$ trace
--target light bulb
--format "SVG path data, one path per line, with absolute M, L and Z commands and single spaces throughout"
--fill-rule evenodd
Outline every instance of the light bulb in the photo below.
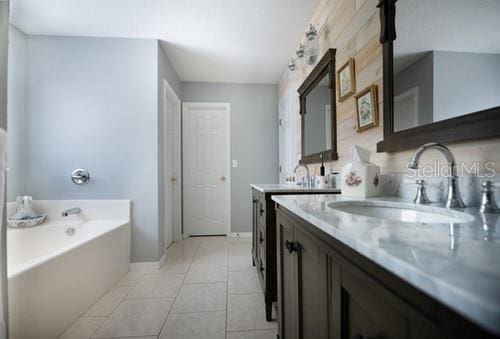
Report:
M 318 58 L 319 48 L 318 43 L 316 38 L 317 36 L 317 31 L 314 25 L 310 24 L 308 31 L 305 33 L 306 39 L 304 46 L 304 50 L 306 58 L 307 63 L 310 65 L 314 64 L 317 60 Z

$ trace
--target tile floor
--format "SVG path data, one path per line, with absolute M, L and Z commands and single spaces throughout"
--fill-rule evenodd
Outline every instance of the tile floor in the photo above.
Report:
M 68 339 L 91 338 L 112 338 L 151 339 L 155 338 L 214 339 L 275 339 L 277 323 L 265 321 L 264 299 L 256 271 L 251 262 L 251 238 L 203 237 L 205 238 L 189 238 L 173 244 L 169 247 L 164 265 L 157 270 L 131 271 L 125 276 L 64 333 L 61 338 Z

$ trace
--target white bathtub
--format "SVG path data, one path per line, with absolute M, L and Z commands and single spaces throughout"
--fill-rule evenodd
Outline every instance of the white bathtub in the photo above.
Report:
M 47 222 L 39 227 L 24 229 L 9 229 L 7 233 L 8 274 L 10 333 L 13 338 L 56 338 L 127 273 L 130 266 L 130 201 L 39 201 L 34 203 L 34 209 L 50 214 Z M 77 206 L 83 210 L 80 216 L 60 217 L 61 210 Z M 74 228 L 74 235 L 67 234 L 68 228 Z M 13 206 L 8 206 L 8 213 L 12 211 Z

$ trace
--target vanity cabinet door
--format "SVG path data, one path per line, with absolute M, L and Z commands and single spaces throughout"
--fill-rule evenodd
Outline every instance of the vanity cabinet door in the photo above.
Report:
M 283 215 L 279 215 L 278 220 L 278 237 L 277 241 L 278 249 L 278 281 L 279 285 L 278 298 L 278 311 L 280 339 L 299 339 L 298 313 L 298 288 L 296 271 L 297 261 L 296 255 L 293 247 L 294 241 L 294 228 Z
M 258 238 L 259 228 L 259 216 L 258 212 L 259 200 L 258 192 L 254 189 L 252 189 L 252 261 L 254 266 L 258 264 L 258 252 L 259 242 Z
M 342 273 L 341 298 L 341 313 L 342 317 L 341 322 L 341 339 L 373 339 L 377 338 L 392 339 L 401 339 L 408 338 L 406 331 L 406 320 L 402 315 L 385 302 L 381 296 L 375 294 L 369 286 L 344 269 Z
M 327 254 L 322 249 L 319 242 L 305 232 L 299 229 L 295 229 L 295 243 L 297 247 L 297 269 L 298 281 L 299 309 L 298 313 L 299 319 L 299 328 L 300 338 L 314 338 L 319 339 L 328 338 L 328 296 L 327 263 Z

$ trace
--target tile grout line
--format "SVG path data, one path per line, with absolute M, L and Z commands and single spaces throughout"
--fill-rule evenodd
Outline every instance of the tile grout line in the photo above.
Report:
M 228 310 L 229 302 L 229 273 L 230 253 L 230 247 L 231 245 L 229 239 L 227 241 L 227 260 L 226 267 L 227 271 L 226 280 L 226 301 L 225 322 L 225 328 L 224 337 L 227 339 L 228 327 L 228 314 L 229 308 Z
M 169 316 L 170 315 L 178 296 L 185 283 L 186 278 L 194 260 L 199 251 L 199 249 L 203 240 L 201 240 L 198 245 L 195 252 L 191 258 L 190 262 L 186 271 L 184 277 L 180 286 L 174 298 L 165 318 L 159 332 L 157 336 L 158 339 L 162 333 L 164 329 Z
M 91 338 L 102 326 L 113 312 L 118 308 L 131 292 L 135 285 L 118 285 L 121 280 L 112 287 L 97 301 L 93 305 L 88 308 L 86 312 L 82 315 L 67 328 L 64 331 L 59 338 L 63 336 L 73 325 L 83 318 L 105 318 L 103 322 L 87 337 Z M 86 315 L 89 310 L 96 304 L 113 289 L 117 287 L 130 287 L 130 289 L 125 295 L 111 311 L 108 315 Z M 144 276 L 142 276 L 136 284 L 137 285 Z M 126 273 L 128 274 L 130 272 L 130 271 Z
M 104 324 L 109 318 L 112 313 L 119 307 L 131 292 L 135 286 L 135 285 L 131 286 L 126 286 L 131 288 L 130 289 L 126 294 L 120 301 L 106 317 L 105 315 L 105 320 L 90 334 L 88 338 L 92 338 L 92 337 Z M 136 285 L 144 278 L 145 274 L 137 281 Z M 120 285 L 114 285 L 110 290 L 118 286 Z M 91 306 L 93 307 L 95 304 Z M 88 312 L 90 309 L 86 311 Z M 106 293 L 107 294 L 109 291 Z
M 156 271 L 154 270 L 144 270 L 143 269 L 144 273 L 135 284 L 127 286 L 118 285 L 119 282 L 114 286 L 112 288 L 119 286 L 126 287 L 130 287 L 130 289 L 126 295 L 124 297 L 113 309 L 109 314 L 108 316 L 103 316 L 106 318 L 91 334 L 88 338 L 92 338 L 92 337 L 104 324 L 109 318 L 114 311 L 125 301 L 132 291 L 141 281 L 145 279 L 148 273 L 148 271 Z M 166 298 L 129 298 L 129 300 L 133 300 L 162 299 L 168 299 Z M 160 329 L 160 333 L 163 328 L 163 324 L 162 323 L 162 328 Z M 175 297 L 172 303 L 172 307 L 175 300 Z M 170 308 L 168 313 L 167 314 L 167 318 L 170 312 Z M 155 336 L 158 338 L 159 334 Z

